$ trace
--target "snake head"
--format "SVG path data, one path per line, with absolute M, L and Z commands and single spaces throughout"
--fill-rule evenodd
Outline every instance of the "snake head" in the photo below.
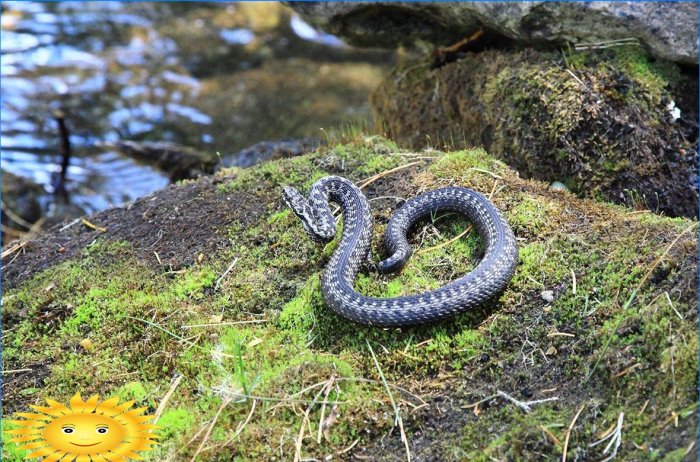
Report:
M 332 219 L 332 214 L 330 224 L 318 219 L 313 208 L 307 199 L 293 187 L 284 186 L 282 196 L 283 200 L 301 221 L 305 231 L 313 240 L 322 243 L 327 243 L 333 240 L 336 231 L 335 227 L 335 223 Z

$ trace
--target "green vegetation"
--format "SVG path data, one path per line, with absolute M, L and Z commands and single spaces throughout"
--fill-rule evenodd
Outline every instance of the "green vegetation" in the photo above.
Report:
M 685 181 L 696 169 L 694 156 L 685 154 L 695 152 L 696 131 L 671 118 L 670 108 L 677 106 L 684 116 L 695 113 L 690 106 L 696 99 L 696 78 L 680 69 L 677 65 L 648 57 L 642 47 L 630 45 L 583 51 L 488 50 L 466 54 L 455 61 L 432 70 L 426 58 L 401 63 L 373 94 L 372 101 L 379 126 L 402 146 L 417 148 L 443 146 L 450 150 L 481 145 L 493 156 L 504 161 L 523 176 L 551 182 L 560 181 L 580 196 L 619 203 L 641 210 L 647 209 L 675 216 L 697 217 L 697 200 Z
M 432 457 L 451 460 L 560 458 L 567 428 L 579 407 L 583 409 L 568 443 L 569 454 L 582 458 L 602 459 L 602 447 L 588 447 L 625 412 L 621 459 L 658 460 L 682 457 L 697 431 L 697 243 L 694 232 L 686 234 L 655 264 L 691 221 L 630 212 L 547 189 L 546 185 L 522 179 L 481 150 L 419 155 L 402 151 L 380 138 L 358 138 L 352 143 L 328 147 L 309 155 L 221 173 L 218 195 L 244 191 L 251 201 L 263 202 L 267 213 L 255 221 L 228 223 L 229 247 L 187 267 L 171 271 L 138 259 L 136 250 L 153 242 L 115 242 L 101 238 L 79 256 L 44 270 L 3 294 L 3 368 L 36 371 L 5 384 L 4 417 L 46 397 L 66 401 L 76 392 L 134 399 L 152 415 L 177 378 L 181 376 L 160 417 L 162 444 L 146 458 L 189 460 L 197 451 L 209 426 L 213 428 L 200 453 L 200 460 L 292 460 L 297 450 L 302 457 L 347 457 L 355 451 L 381 458 L 381 454 L 402 454 L 403 446 L 394 425 L 394 411 L 383 382 L 385 377 L 414 453 L 429 445 Z M 297 219 L 279 202 L 280 185 L 291 184 L 304 188 L 323 175 L 340 174 L 358 182 L 393 168 L 401 168 L 369 184 L 376 223 L 373 259 L 383 254 L 380 234 L 396 204 L 393 200 L 450 183 L 483 191 L 503 212 L 519 239 L 521 264 L 502 296 L 477 309 L 436 325 L 398 329 L 367 328 L 348 323 L 323 306 L 319 275 L 338 241 L 319 247 L 305 236 Z M 389 297 L 436 288 L 472 269 L 483 251 L 479 238 L 462 217 L 440 213 L 417 227 L 410 238 L 416 251 L 401 275 L 387 277 L 361 273 L 356 288 L 366 294 Z M 560 399 L 535 405 L 530 415 L 495 394 L 499 389 L 523 401 L 556 397 Z M 416 443 L 412 436 L 426 422 L 434 422 L 440 432 Z M 650 269 L 651 276 L 625 310 L 625 302 Z M 548 304 L 540 297 L 543 290 L 552 290 L 555 300 Z M 85 338 L 91 341 L 90 349 L 80 345 Z M 358 440 L 352 451 L 339 454 Z

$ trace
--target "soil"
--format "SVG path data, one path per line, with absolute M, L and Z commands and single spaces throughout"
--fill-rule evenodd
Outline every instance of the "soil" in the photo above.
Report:
M 130 242 L 139 261 L 146 262 L 154 267 L 166 267 L 175 270 L 191 265 L 200 254 L 207 255 L 229 246 L 229 239 L 225 231 L 233 222 L 245 223 L 257 220 L 264 211 L 263 204 L 245 192 L 233 192 L 224 196 L 216 192 L 215 185 L 232 180 L 235 176 L 218 176 L 178 185 L 173 185 L 160 192 L 144 197 L 122 207 L 105 210 L 87 218 L 88 222 L 106 231 L 96 230 L 79 220 L 60 224 L 23 244 L 21 250 L 3 260 L 2 282 L 4 288 L 9 289 L 38 272 L 64 261 L 79 257 L 83 249 L 97 239 Z

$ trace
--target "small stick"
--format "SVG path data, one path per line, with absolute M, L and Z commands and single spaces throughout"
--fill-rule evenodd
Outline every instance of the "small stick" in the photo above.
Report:
M 577 291 L 577 283 L 576 276 L 573 269 L 571 269 L 572 281 L 572 291 L 573 295 L 576 295 Z
M 4 370 L 0 373 L 5 374 L 9 374 L 25 372 L 30 372 L 34 370 L 30 368 L 22 368 L 24 369 L 5 370 Z
M 325 385 L 316 395 L 313 401 L 308 405 L 306 410 L 304 413 L 301 424 L 299 433 L 297 439 L 295 443 L 295 449 L 294 462 L 300 462 L 301 458 L 301 451 L 306 424 L 309 420 L 309 414 L 315 403 L 316 404 L 318 399 L 325 389 Z
M 611 439 L 604 449 L 602 454 L 607 454 L 610 449 L 614 446 L 613 450 L 610 456 L 606 457 L 602 462 L 608 462 L 615 457 L 620 446 L 622 441 L 622 429 L 624 418 L 624 414 L 625 413 L 621 412 L 618 418 L 617 423 L 614 427 L 614 430 L 609 432 L 608 434 L 599 440 L 589 445 L 589 447 L 593 447 L 609 439 Z
M 578 411 L 572 420 L 567 430 L 564 444 L 562 458 L 562 462 L 566 462 L 567 453 L 568 449 L 568 445 L 571 433 L 576 422 L 580 414 L 585 407 L 584 403 Z
M 640 416 L 643 414 L 647 407 L 650 401 L 650 399 L 647 399 L 640 410 L 637 415 Z
M 684 317 L 678 312 L 673 304 L 667 291 L 663 293 L 664 294 L 668 303 L 679 318 L 679 319 L 684 320 Z
M 252 402 L 251 409 L 246 418 L 243 422 L 238 424 L 236 431 L 233 436 L 232 436 L 227 440 L 218 447 L 224 447 L 231 443 L 242 431 L 246 426 L 249 422 L 251 418 L 256 407 L 257 400 L 253 398 Z
M 215 284 L 214 289 L 215 291 L 218 290 L 219 285 L 223 279 L 231 270 L 237 262 L 238 261 L 238 257 L 236 257 L 231 263 L 226 270 L 217 280 Z
M 543 399 L 525 402 L 520 401 L 508 394 L 500 390 L 497 390 L 497 395 L 502 397 L 510 401 L 525 412 L 528 413 L 532 410 L 531 405 L 540 404 L 545 402 L 556 401 L 560 398 L 556 397 L 548 398 Z
M 182 380 L 183 376 L 179 374 L 176 379 L 172 383 L 169 389 L 164 396 L 155 412 L 155 417 L 152 424 L 156 424 L 163 412 L 167 403 L 171 397 L 175 390 L 179 385 Z
M 107 232 L 107 228 L 96 225 L 85 219 L 81 219 L 81 222 L 86 226 L 94 230 L 101 232 Z
M 217 323 L 197 324 L 189 325 L 184 325 L 180 327 L 183 329 L 197 328 L 204 327 L 214 327 L 231 325 L 250 324 L 264 323 L 268 321 L 265 319 L 261 319 L 259 320 L 248 320 L 227 322 Z
M 411 462 L 411 456 L 409 444 L 404 429 L 398 406 L 396 404 L 388 384 L 379 364 L 376 356 L 368 340 L 366 340 L 375 365 L 378 371 L 388 395 L 395 413 L 395 420 L 394 425 L 398 424 L 400 430 L 401 440 L 404 444 L 406 453 L 407 462 Z
M 335 379 L 335 375 L 334 374 L 324 387 L 325 388 L 324 399 L 323 397 L 324 403 L 322 404 L 321 411 L 319 421 L 319 425 L 317 435 L 317 443 L 321 445 L 321 440 L 326 407 L 326 401 L 327 401 Z
M 80 218 L 76 218 L 76 219 L 59 229 L 59 232 L 65 231 L 67 229 L 71 227 L 80 222 L 81 219 Z
M 550 438 L 555 445 L 559 447 L 561 446 L 561 442 L 559 440 L 552 432 L 542 425 L 540 425 L 541 430 Z
M 1 252 L 0 258 L 4 259 L 6 257 L 24 248 L 28 241 L 24 241 L 11 247 L 10 248 L 5 250 Z
M 472 167 L 468 169 L 470 170 L 477 171 L 483 173 L 485 173 L 495 178 L 496 179 L 503 179 L 502 177 L 494 173 L 484 169 L 473 167 Z

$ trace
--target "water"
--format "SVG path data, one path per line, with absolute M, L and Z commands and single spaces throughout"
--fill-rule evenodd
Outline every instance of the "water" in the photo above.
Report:
M 385 52 L 352 50 L 335 37 L 316 31 L 286 7 L 276 3 L 250 3 L 60 2 L 54 3 L 2 2 L 2 14 L 0 74 L 2 78 L 1 147 L 2 168 L 40 183 L 49 194 L 54 190 L 61 163 L 60 139 L 55 114 L 57 110 L 65 114 L 73 155 L 65 184 L 71 201 L 88 213 L 124 203 L 164 187 L 169 182 L 164 174 L 96 146 L 101 142 L 121 139 L 175 142 L 202 150 L 228 154 L 265 139 L 322 136 L 319 129 L 370 120 L 366 96 L 378 83 L 392 57 Z

